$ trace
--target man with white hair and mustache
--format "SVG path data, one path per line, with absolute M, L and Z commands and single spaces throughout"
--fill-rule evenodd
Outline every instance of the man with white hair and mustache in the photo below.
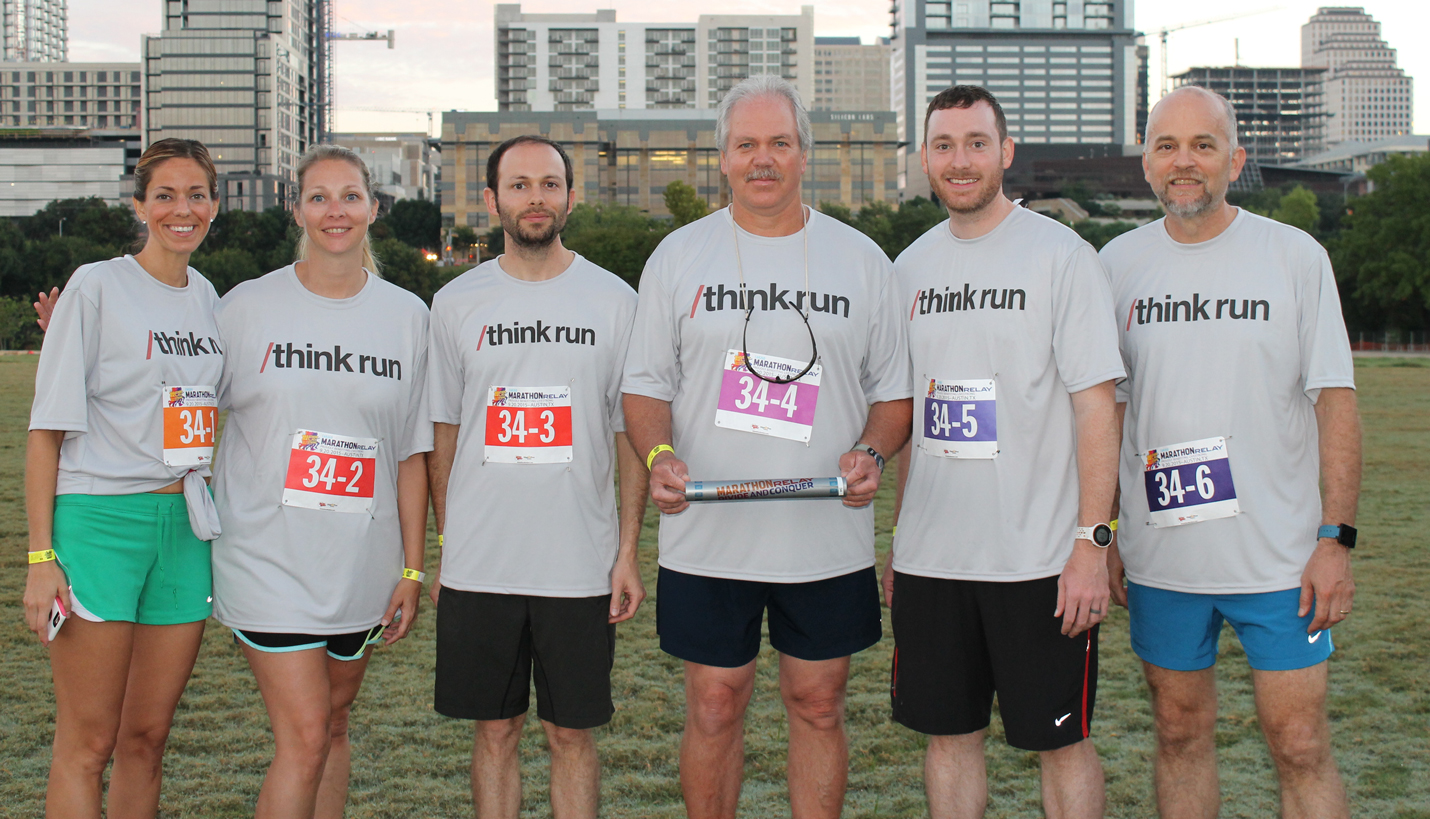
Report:
M 690 817 L 735 817 L 742 777 L 744 715 L 753 687 L 762 620 L 768 609 L 771 645 L 779 652 L 781 691 L 789 720 L 788 780 L 793 817 L 838 817 L 848 775 L 843 703 L 851 656 L 882 636 L 874 562 L 873 501 L 885 457 L 898 450 L 909 433 L 911 386 L 890 262 L 870 238 L 802 204 L 799 191 L 813 142 L 809 118 L 790 82 L 759 74 L 733 87 L 718 107 L 716 138 L 733 205 L 669 234 L 645 265 L 623 387 L 628 435 L 651 470 L 650 495 L 661 511 L 657 621 L 662 650 L 684 660 L 687 713 L 679 767 L 686 808 Z M 837 476 L 847 480 L 847 497 L 688 504 L 682 489 L 692 477 L 709 480 Z
M 1332 267 L 1322 246 L 1304 232 L 1229 205 L 1225 194 L 1246 160 L 1237 140 L 1235 112 L 1225 99 L 1200 87 L 1184 87 L 1163 98 L 1149 115 L 1143 157 L 1145 175 L 1167 216 L 1113 240 L 1101 253 L 1111 276 L 1127 380 L 1118 386 L 1119 415 L 1123 417 L 1119 542 L 1109 551 L 1110 594 L 1129 608 L 1133 649 L 1144 662 L 1156 723 L 1155 789 L 1161 817 L 1215 817 L 1220 807 L 1215 748 L 1217 639 L 1224 620 L 1234 627 L 1252 669 L 1258 719 L 1278 774 L 1284 817 L 1346 817 L 1347 797 L 1332 754 L 1326 707 L 1330 628 L 1351 613 L 1354 592 L 1350 561 L 1360 479 L 1360 435 L 1350 351 Z

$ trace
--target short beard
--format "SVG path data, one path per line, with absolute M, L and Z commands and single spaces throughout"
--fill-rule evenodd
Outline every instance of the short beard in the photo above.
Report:
M 566 215 L 546 208 L 529 208 L 515 215 L 509 214 L 498 205 L 497 212 L 504 231 L 518 247 L 529 250 L 543 250 L 551 246 L 564 228 L 566 221 Z M 521 221 L 524 216 L 533 212 L 551 215 L 553 219 L 543 228 L 530 228 Z
M 1167 189 L 1165 185 L 1161 190 L 1157 192 L 1159 200 L 1166 211 L 1183 219 L 1193 219 L 1203 216 L 1214 209 L 1216 198 L 1210 190 L 1206 189 L 1201 197 L 1189 203 L 1177 202 L 1170 199 L 1166 193 Z
M 955 205 L 944 197 L 940 180 L 930 175 L 929 180 L 931 189 L 949 212 L 964 215 L 969 215 L 981 212 L 990 206 L 1001 193 L 1003 178 L 1003 172 L 1000 166 L 995 175 L 985 179 L 978 192 L 977 198 L 972 205 Z

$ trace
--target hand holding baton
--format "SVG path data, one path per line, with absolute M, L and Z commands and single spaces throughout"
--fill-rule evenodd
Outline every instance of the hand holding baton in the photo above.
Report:
M 842 498 L 847 495 L 847 481 L 842 477 L 824 477 L 820 478 L 786 478 L 718 481 L 689 481 L 684 484 L 684 497 L 690 502 L 736 500 L 773 499 L 819 499 Z

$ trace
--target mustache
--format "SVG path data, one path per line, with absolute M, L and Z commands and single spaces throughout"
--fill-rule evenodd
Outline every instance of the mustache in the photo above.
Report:
M 745 174 L 744 181 L 770 180 L 777 181 L 782 181 L 784 177 L 776 168 L 757 168 Z
M 553 218 L 557 218 L 557 214 L 554 210 L 541 206 L 534 206 L 523 211 L 517 215 L 518 220 L 528 215 L 539 214 L 549 216 Z

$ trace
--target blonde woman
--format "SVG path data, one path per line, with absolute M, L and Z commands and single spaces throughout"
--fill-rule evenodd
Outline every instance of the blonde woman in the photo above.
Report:
M 211 284 L 187 264 L 215 216 L 216 173 L 206 148 L 196 140 L 164 139 L 151 145 L 136 164 L 133 206 L 149 233 L 140 253 L 79 267 L 55 301 L 40 359 L 27 449 L 26 494 L 30 554 L 24 605 L 27 624 L 49 648 L 57 712 L 46 816 L 99 818 L 103 799 L 103 773 L 112 757 L 107 815 L 117 819 L 155 816 L 160 792 L 161 760 L 176 706 L 191 673 L 211 606 L 210 543 L 218 528 L 205 482 L 213 456 L 215 397 L 224 357 L 213 315 L 218 299 Z M 51 613 L 69 617 L 52 633 Z
M 341 817 L 346 799 L 349 770 L 348 715 L 368 663 L 367 645 L 384 639 L 389 644 L 407 635 L 417 614 L 427 509 L 426 454 L 433 446 L 425 399 L 428 309 L 417 297 L 379 278 L 366 233 L 378 210 L 368 171 L 355 153 L 326 144 L 310 150 L 300 162 L 296 221 L 303 230 L 298 262 L 233 288 L 218 306 L 217 322 L 231 356 L 220 386 L 220 404 L 229 410 L 215 481 L 215 499 L 226 529 L 214 547 L 215 616 L 233 631 L 256 677 L 273 729 L 276 750 L 257 803 L 257 819 Z

